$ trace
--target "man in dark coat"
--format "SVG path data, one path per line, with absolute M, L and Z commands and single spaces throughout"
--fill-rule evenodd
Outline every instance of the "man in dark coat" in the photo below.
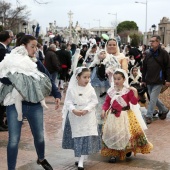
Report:
M 60 71 L 60 63 L 57 57 L 55 52 L 56 50 L 56 46 L 55 44 L 51 44 L 47 50 L 45 54 L 45 59 L 44 64 L 47 69 L 49 72 L 54 82 L 56 81 L 56 77 L 58 76 L 58 72 Z
M 148 124 L 152 123 L 152 119 L 155 108 L 155 106 L 157 106 L 159 110 L 159 114 L 158 115 L 161 120 L 167 119 L 166 118 L 166 117 L 169 111 L 170 110 L 166 107 L 164 105 L 158 98 L 159 95 L 162 88 L 163 84 L 168 87 L 170 86 L 170 57 L 168 53 L 168 52 L 161 48 L 160 44 L 161 38 L 157 35 L 153 35 L 150 40 L 151 46 L 149 53 L 146 56 L 143 62 L 142 79 L 144 85 L 147 85 L 148 91 L 150 98 L 150 100 L 148 106 L 146 117 L 146 123 Z
M 11 42 L 13 39 L 13 32 L 9 30 L 8 31 L 4 31 L 0 32 L 0 62 L 4 59 L 5 55 L 10 52 L 8 46 Z M 8 129 L 7 125 L 5 125 L 4 120 L 4 116 L 6 108 L 4 105 L 3 107 L 1 103 L 0 105 L 0 131 L 7 131 Z

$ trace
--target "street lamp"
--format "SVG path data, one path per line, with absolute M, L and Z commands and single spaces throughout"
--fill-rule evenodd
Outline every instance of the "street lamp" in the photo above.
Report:
M 100 19 L 94 19 L 94 21 L 98 21 L 99 23 L 99 37 L 100 35 Z
M 114 13 L 107 13 L 110 15 L 115 15 L 116 17 L 116 23 L 115 32 L 115 36 L 117 36 L 117 13 L 113 14 Z
M 135 1 L 135 3 L 140 3 L 146 5 L 146 12 L 145 25 L 145 45 L 147 43 L 147 0 L 146 1 L 146 2 L 141 2 Z
M 154 34 L 156 29 L 156 25 L 154 23 L 151 27 L 153 28 L 153 36 Z

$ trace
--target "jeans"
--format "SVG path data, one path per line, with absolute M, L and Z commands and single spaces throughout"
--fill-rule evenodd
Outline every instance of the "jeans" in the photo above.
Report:
M 169 109 L 164 106 L 164 105 L 158 98 L 159 95 L 162 87 L 162 85 L 147 85 L 149 96 L 150 94 L 150 100 L 148 105 L 148 109 L 147 112 L 146 117 L 148 117 L 152 118 L 153 117 L 154 109 L 155 111 L 155 106 L 157 106 L 160 112 L 165 112 Z
M 53 72 L 55 73 L 50 74 L 53 81 L 54 83 L 58 75 L 58 72 Z
M 22 104 L 22 107 L 23 117 L 26 117 L 30 126 L 32 134 L 34 139 L 34 143 L 38 157 L 38 159 L 43 160 L 44 158 L 44 152 L 45 148 L 44 137 L 43 117 L 43 109 L 40 103 L 36 103 L 38 104 Z M 15 170 L 17 157 L 18 153 L 18 146 L 20 139 L 22 123 L 22 121 L 18 121 L 17 118 L 18 115 L 16 110 L 15 105 L 11 105 L 6 108 L 8 124 L 9 136 L 7 150 L 7 154 L 8 170 Z

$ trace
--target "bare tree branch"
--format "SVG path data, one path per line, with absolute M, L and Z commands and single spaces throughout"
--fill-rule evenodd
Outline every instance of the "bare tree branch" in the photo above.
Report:
M 44 2 L 41 0 L 32 0 L 36 3 L 41 4 L 48 4 L 49 2 L 48 1 Z M 20 0 L 16 0 L 17 4 L 20 4 Z
M 41 4 L 48 4 L 50 2 L 42 2 L 35 0 L 34 0 L 36 3 Z

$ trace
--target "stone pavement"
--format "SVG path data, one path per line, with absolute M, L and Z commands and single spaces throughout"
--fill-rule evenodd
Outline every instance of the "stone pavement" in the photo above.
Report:
M 144 155 L 138 153 L 136 157 L 132 156 L 124 161 L 119 161 L 115 164 L 107 163 L 107 158 L 99 156 L 101 154 L 96 154 L 88 157 L 84 164 L 86 170 L 170 170 L 170 117 L 163 121 L 156 118 L 152 124 L 148 126 L 148 130 L 145 131 L 149 140 L 154 146 L 153 150 L 150 154 Z M 46 101 L 49 107 L 49 109 L 45 111 L 44 119 L 45 125 L 46 156 L 47 160 L 49 161 L 55 170 L 75 170 L 77 169 L 73 162 L 75 162 L 74 157 L 73 151 L 69 150 L 64 150 L 61 148 L 62 136 L 62 131 L 61 126 L 62 122 L 61 113 L 61 109 L 63 104 L 63 100 L 62 103 L 61 108 L 57 111 L 54 110 L 54 99 L 51 97 L 47 97 Z M 35 163 L 37 158 L 34 146 L 33 141 L 32 135 L 27 121 L 24 121 L 22 129 L 22 134 L 19 149 L 17 164 L 17 170 L 42 170 L 42 168 Z M 8 132 L 0 132 L 0 170 L 7 170 L 6 148 L 7 144 L 8 136 Z

